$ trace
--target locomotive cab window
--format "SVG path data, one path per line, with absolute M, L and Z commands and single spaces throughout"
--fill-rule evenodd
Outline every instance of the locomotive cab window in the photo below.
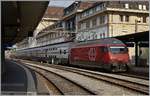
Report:
M 117 47 L 110 47 L 110 52 L 115 54 L 118 53 L 124 53 L 128 52 L 128 51 L 127 47 L 121 47 L 115 46 Z

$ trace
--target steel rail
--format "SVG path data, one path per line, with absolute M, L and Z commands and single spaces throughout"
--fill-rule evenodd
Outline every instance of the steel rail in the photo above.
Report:
M 131 82 L 133 81 L 129 81 L 122 79 L 113 77 L 100 74 L 98 74 L 87 71 L 75 68 L 72 68 L 68 67 L 70 68 L 62 66 L 60 68 L 60 64 L 59 66 L 57 65 L 52 65 L 51 67 L 59 69 L 68 71 L 83 75 L 93 78 L 100 80 L 102 80 L 108 82 L 112 84 L 112 83 L 118 85 L 132 90 L 137 91 L 144 94 L 148 95 L 149 93 L 149 85 L 144 85 L 139 83 L 133 82 L 135 81 Z
M 90 71 L 81 69 L 74 68 L 70 67 L 66 67 L 65 65 L 65 67 L 61 65 L 55 65 L 43 63 L 42 66 L 48 66 L 54 68 L 63 70 L 68 71 L 82 75 L 92 78 L 99 80 L 100 80 L 113 84 L 129 89 L 133 90 L 134 91 L 142 93 L 148 95 L 149 93 L 149 85 L 146 85 L 139 83 L 133 81 L 127 80 L 122 79 L 110 76 L 107 76 L 103 74 L 94 73 Z M 40 65 L 42 64 L 38 63 L 36 64 Z
M 81 85 L 71 80 L 69 80 L 69 79 L 54 72 L 44 69 L 39 67 L 26 64 L 25 66 L 29 66 L 28 67 L 31 66 L 37 68 L 35 69 L 32 68 L 33 70 L 41 74 L 44 74 L 39 71 L 36 70 L 42 70 L 48 73 L 51 73 L 62 78 L 63 79 L 64 79 L 69 82 L 70 82 L 76 86 L 77 86 L 87 92 L 87 94 L 92 95 L 96 95 L 96 93 Z M 65 94 L 62 90 L 63 89 L 58 88 L 60 87 L 58 86 L 54 83 L 53 83 L 61 92 L 62 94 L 67 95 L 69 94 Z M 30 67 L 30 68 L 31 68 L 32 67 Z M 52 81 L 51 80 L 51 82 L 52 82 Z

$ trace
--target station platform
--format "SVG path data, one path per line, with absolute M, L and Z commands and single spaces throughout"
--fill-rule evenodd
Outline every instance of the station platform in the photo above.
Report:
M 2 75 L 1 84 L 2 84 L 1 89 L 1 94 L 4 95 L 34 95 L 42 93 L 46 93 L 46 94 L 48 93 L 44 91 L 47 89 L 44 89 L 41 83 L 42 82 L 38 80 L 36 74 L 31 70 L 26 67 L 22 64 L 17 63 L 12 60 L 6 59 L 5 62 L 5 71 Z
M 43 87 L 42 81 L 40 81 L 35 73 L 31 70 L 26 67 L 22 64 L 17 62 L 17 63 L 12 60 L 6 59 L 5 62 L 5 72 L 6 73 L 2 74 L 2 83 L 1 81 L 2 87 L 1 86 L 2 92 L 2 94 L 5 95 L 21 95 L 19 94 L 23 95 L 30 94 L 32 95 L 41 94 L 45 93 L 44 94 L 48 95 L 48 91 L 47 89 Z M 133 74 L 137 74 L 143 76 L 147 76 L 148 78 L 149 74 L 149 67 L 140 67 L 130 66 L 128 72 Z

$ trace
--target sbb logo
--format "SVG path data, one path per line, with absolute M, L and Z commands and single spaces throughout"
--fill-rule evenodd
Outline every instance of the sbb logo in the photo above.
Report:
M 96 57 L 96 48 L 90 48 L 89 53 L 88 51 L 88 56 L 90 61 L 95 61 Z

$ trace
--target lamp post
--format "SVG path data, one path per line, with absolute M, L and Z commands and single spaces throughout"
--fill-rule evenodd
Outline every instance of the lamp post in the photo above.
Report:
M 142 19 L 139 18 L 135 19 L 135 33 L 137 33 L 138 29 L 138 23 L 142 22 L 141 21 L 141 20 Z
M 138 58 L 139 60 L 138 55 L 138 40 L 134 38 L 135 44 L 135 66 L 139 65 L 138 64 Z M 135 35 L 138 31 L 138 23 L 140 22 L 140 18 L 137 18 L 135 21 Z

